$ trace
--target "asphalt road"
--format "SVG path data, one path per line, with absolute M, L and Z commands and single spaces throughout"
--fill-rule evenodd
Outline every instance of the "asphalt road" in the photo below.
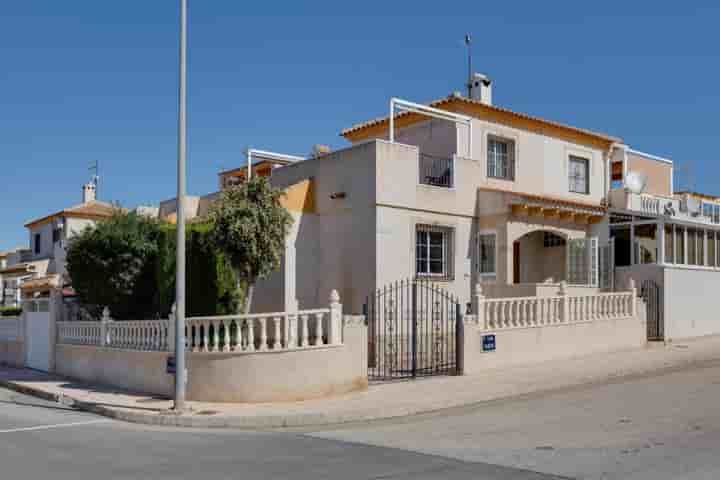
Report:
M 343 441 L 310 437 L 301 433 L 283 432 L 248 432 L 225 430 L 189 430 L 146 427 L 122 423 L 61 407 L 57 405 L 0 389 L 0 479 L 7 480 L 184 479 L 341 479 L 494 479 L 541 480 L 558 478 L 519 469 L 447 458 L 392 448 L 348 443 Z
M 317 437 L 406 450 L 472 462 L 484 462 L 575 478 L 648 480 L 675 479 L 720 479 L 720 364 L 715 363 L 682 371 L 577 389 L 549 395 L 541 395 L 456 411 L 452 413 L 368 426 L 353 426 L 313 433 Z
M 720 479 L 720 363 L 672 373 L 530 397 L 402 420 L 338 426 L 315 432 L 301 431 L 253 432 L 232 430 L 202 430 L 159 428 L 127 424 L 76 411 L 4 390 L 0 391 L 0 479 L 62 480 L 107 479 L 253 479 L 257 478 L 342 479 L 525 479 L 583 478 L 594 479 Z

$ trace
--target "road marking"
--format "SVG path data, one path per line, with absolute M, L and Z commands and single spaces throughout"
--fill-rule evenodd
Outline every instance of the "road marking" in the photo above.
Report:
M 52 429 L 67 427 L 79 426 L 110 422 L 113 420 L 107 419 L 101 419 L 99 420 L 95 420 L 80 422 L 73 422 L 61 424 L 56 424 L 44 425 L 29 427 L 16 428 L 12 429 L 0 430 L 0 433 L 9 433 L 29 431 L 39 430 Z

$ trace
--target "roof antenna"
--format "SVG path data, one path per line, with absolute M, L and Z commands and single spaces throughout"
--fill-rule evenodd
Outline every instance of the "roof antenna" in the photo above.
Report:
M 93 173 L 91 181 L 95 186 L 95 198 L 99 200 L 98 185 L 99 187 L 99 161 L 95 160 L 88 169 Z
M 470 98 L 472 97 L 472 67 L 471 44 L 471 36 L 469 33 L 465 35 L 465 44 L 467 48 L 468 75 L 467 78 L 467 97 Z

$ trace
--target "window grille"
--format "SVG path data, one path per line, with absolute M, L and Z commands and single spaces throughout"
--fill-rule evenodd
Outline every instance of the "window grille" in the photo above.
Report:
M 453 261 L 454 257 L 453 250 L 453 229 L 449 227 L 444 227 L 428 225 L 416 225 L 416 275 L 420 277 L 430 277 L 449 280 L 453 278 Z

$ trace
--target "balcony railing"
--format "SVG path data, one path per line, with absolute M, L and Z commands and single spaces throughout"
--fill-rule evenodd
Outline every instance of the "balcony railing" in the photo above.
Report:
M 421 184 L 449 188 L 454 188 L 454 163 L 453 158 L 448 158 L 420 153 L 419 156 L 419 183 Z

